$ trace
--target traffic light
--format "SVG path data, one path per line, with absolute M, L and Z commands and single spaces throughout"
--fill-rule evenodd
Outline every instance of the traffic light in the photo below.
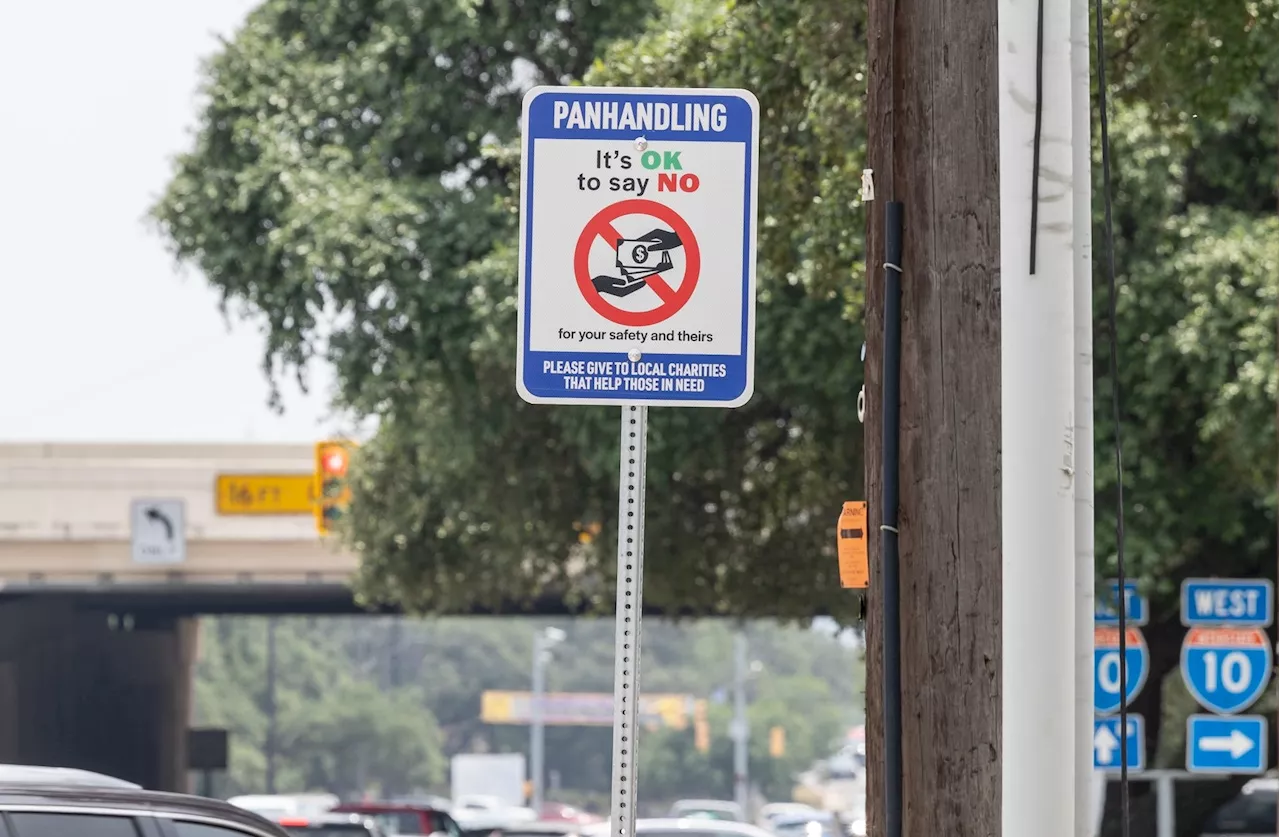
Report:
M 772 758 L 780 758 L 785 755 L 786 744 L 785 743 L 785 731 L 783 727 L 779 726 L 775 726 L 770 729 L 769 744 L 769 753 Z
M 315 513 L 317 530 L 323 536 L 334 531 L 338 522 L 344 515 L 350 502 L 351 492 L 348 478 L 351 456 L 355 444 L 345 440 L 328 440 L 317 444 L 315 448 L 315 471 L 317 504 Z
M 694 711 L 694 737 L 695 748 L 698 752 L 707 753 L 710 749 L 710 730 L 707 718 L 707 702 L 703 700 L 696 700 Z

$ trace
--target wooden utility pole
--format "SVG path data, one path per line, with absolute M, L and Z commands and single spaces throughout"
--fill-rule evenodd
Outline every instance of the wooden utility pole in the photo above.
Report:
M 889 199 L 903 202 L 903 265 L 900 484 L 903 765 L 903 836 L 985 837 L 1000 834 L 1001 607 L 1000 444 L 1000 279 L 996 0 L 974 0 L 960 5 L 943 0 L 869 0 L 868 147 L 876 198 L 866 206 L 867 242 L 866 478 L 871 566 L 867 634 L 867 800 L 869 835 L 885 836 L 883 754 L 883 607 L 880 571 L 882 439 L 884 209 Z
M 866 205 L 867 241 L 866 479 L 871 566 L 867 634 L 867 799 L 869 835 L 884 837 L 883 626 L 881 579 L 883 321 L 885 204 L 890 200 L 903 202 L 902 354 L 900 456 L 900 510 L 903 761 L 903 835 L 961 837 L 999 835 L 1001 811 L 1001 503 L 999 453 L 1001 421 L 1000 218 L 996 0 L 869 0 L 868 167 L 874 171 L 875 199 Z
M 875 193 L 867 208 L 866 476 L 871 563 L 868 621 L 868 821 L 870 837 L 1062 837 L 1077 834 L 1077 761 L 1089 752 L 1079 745 L 1088 713 L 1076 710 L 1080 684 L 1076 626 L 1088 589 L 1077 589 L 1075 455 L 1077 262 L 1088 255 L 1074 229 L 1088 213 L 1074 211 L 1087 192 L 1073 177 L 1080 91 L 1072 78 L 1072 0 L 869 0 L 868 152 Z M 885 285 L 894 288 L 899 274 L 901 290 L 897 509 L 884 508 L 885 462 L 892 461 L 894 435 L 884 436 L 882 395 L 894 379 L 893 322 L 885 322 Z M 893 814 L 894 722 L 881 684 L 893 682 L 894 668 L 901 668 L 901 821 Z M 890 202 L 901 204 L 902 248 L 895 276 L 886 279 L 886 211 Z M 887 608 L 882 582 L 898 566 L 900 606 Z M 896 616 L 901 638 L 898 659 L 891 642 Z

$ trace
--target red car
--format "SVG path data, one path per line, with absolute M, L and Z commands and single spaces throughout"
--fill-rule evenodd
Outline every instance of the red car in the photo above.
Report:
M 602 817 L 588 813 L 568 804 L 553 802 L 545 802 L 539 813 L 540 821 L 559 822 L 569 822 L 583 825 L 592 824 L 604 821 Z

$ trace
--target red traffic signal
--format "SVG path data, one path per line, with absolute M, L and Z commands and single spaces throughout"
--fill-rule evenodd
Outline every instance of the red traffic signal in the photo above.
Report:
M 345 441 L 334 440 L 317 443 L 315 450 L 317 495 L 316 520 L 318 533 L 328 535 L 345 512 L 351 495 L 347 480 L 353 443 Z
M 349 455 L 344 446 L 333 444 L 322 444 L 318 457 L 322 472 L 328 476 L 346 476 L 349 462 Z

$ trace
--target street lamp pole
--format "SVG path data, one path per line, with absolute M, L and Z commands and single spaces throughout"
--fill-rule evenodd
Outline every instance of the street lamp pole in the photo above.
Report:
M 735 634 L 734 707 L 733 735 L 734 743 L 734 798 L 744 815 L 748 813 L 748 759 L 749 725 L 747 714 L 747 700 L 746 689 L 748 665 L 747 659 L 748 649 L 745 634 L 740 631 Z
M 550 649 L 566 638 L 563 630 L 549 627 L 535 634 L 533 645 L 531 684 L 530 756 L 532 781 L 531 807 L 540 815 L 544 799 L 545 763 L 545 750 L 544 737 L 545 729 L 544 712 L 546 665 L 551 656 Z

